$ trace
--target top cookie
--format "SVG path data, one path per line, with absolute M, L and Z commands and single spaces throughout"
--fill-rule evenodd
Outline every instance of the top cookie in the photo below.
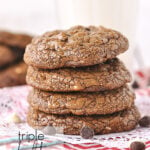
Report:
M 27 44 L 29 44 L 31 41 L 32 37 L 28 35 L 24 34 L 18 34 L 5 31 L 0 31 L 0 44 L 3 44 L 8 46 L 13 47 L 25 48 Z
M 27 46 L 26 51 L 24 57 L 25 62 L 29 65 L 34 66 L 40 68 L 48 69 L 52 69 L 64 67 L 73 67 L 88 66 L 101 63 L 106 61 L 107 60 L 115 57 L 119 54 L 122 53 L 128 49 L 128 41 L 126 37 L 125 37 L 120 33 L 114 30 L 105 28 L 103 27 L 96 27 L 92 26 L 88 27 L 79 26 L 75 26 L 67 30 L 58 30 L 46 33 L 41 36 L 37 37 L 34 38 L 31 43 Z

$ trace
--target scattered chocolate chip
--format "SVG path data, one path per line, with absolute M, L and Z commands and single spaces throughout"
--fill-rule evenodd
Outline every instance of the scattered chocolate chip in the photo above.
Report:
M 150 116 L 145 116 L 139 120 L 139 125 L 142 127 L 149 127 L 150 125 Z
M 134 143 L 133 141 L 130 145 L 130 149 L 133 150 L 145 150 L 145 144 L 143 142 L 135 141 Z
M 56 133 L 56 129 L 52 126 L 46 126 L 46 127 L 42 129 L 42 132 L 46 135 L 55 135 Z
M 80 132 L 81 137 L 85 139 L 89 139 L 93 138 L 94 134 L 94 130 L 91 128 L 86 126 L 82 128 Z
M 138 85 L 137 81 L 134 81 L 132 85 L 132 88 L 136 89 L 139 88 L 139 83 Z

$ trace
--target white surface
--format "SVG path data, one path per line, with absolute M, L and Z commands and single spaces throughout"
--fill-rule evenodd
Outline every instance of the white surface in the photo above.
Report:
M 35 133 L 35 130 L 34 130 L 25 123 L 20 124 L 16 124 L 8 123 L 8 120 L 4 117 L 2 116 L 10 115 L 13 111 L 17 111 L 17 113 L 17 114 L 22 112 L 21 111 L 19 108 L 21 108 L 24 112 L 23 111 L 22 114 L 26 114 L 25 111 L 27 108 L 27 104 L 26 97 L 29 91 L 30 90 L 28 86 L 20 86 L 16 87 L 12 87 L 1 89 L 0 88 L 0 106 L 2 106 L 1 104 L 6 104 L 11 106 L 13 110 L 10 112 L 11 109 L 9 107 L 5 107 L 5 111 L 3 107 L 0 108 L 1 112 L 0 127 L 0 135 L 8 135 L 8 132 L 10 136 L 18 136 L 20 130 L 21 134 L 25 134 L 29 133 L 30 134 Z M 94 136 L 94 138 L 92 139 L 86 140 L 81 138 L 81 136 L 73 136 L 69 135 L 57 134 L 54 136 L 46 136 L 51 140 L 55 139 L 75 144 L 84 143 L 99 143 L 105 146 L 109 147 L 113 147 L 124 148 L 128 147 L 129 143 L 133 141 L 138 140 L 145 142 L 150 140 L 150 128 L 146 128 L 138 127 L 137 128 L 131 131 L 111 134 L 101 135 Z M 140 95 L 141 92 L 137 91 L 136 93 L 137 97 L 135 101 L 136 104 L 140 111 L 142 115 L 146 115 L 150 114 L 150 97 L 148 97 L 146 93 L 144 94 L 146 95 Z M 146 90 L 143 90 L 143 92 L 146 92 Z M 13 108 L 15 104 L 16 108 Z M 14 98 L 10 100 L 10 98 Z M 8 101 L 10 101 L 9 105 Z M 40 131 L 37 132 L 40 133 Z
M 55 4 L 55 0 L 4 0 L 6 1 L 0 0 L 1 5 L 0 6 L 0 28 L 3 29 L 8 29 L 18 31 L 28 32 L 36 34 L 42 33 L 48 30 L 58 28 L 58 24 L 56 14 Z
M 127 36 L 129 40 L 130 46 L 129 50 L 125 53 L 121 55 L 121 59 L 125 62 L 127 67 L 131 70 L 132 70 L 133 61 L 132 56 L 133 58 L 133 52 L 135 49 L 136 43 L 135 45 L 136 39 L 136 29 L 138 13 L 138 4 L 139 4 L 137 0 L 110 0 L 81 0 L 57 0 L 58 7 L 59 13 L 60 24 L 62 28 L 68 28 L 77 24 L 81 24 L 87 26 L 91 24 L 96 25 L 100 25 L 100 24 L 109 28 L 112 28 L 117 30 L 121 32 Z M 78 10 L 83 10 L 81 11 Z
M 36 132 L 25 123 L 19 124 L 13 124 L 9 122 L 5 116 L 9 116 L 10 115 L 14 112 L 19 115 L 22 116 L 26 116 L 28 105 L 26 99 L 27 101 L 27 96 L 30 89 L 30 87 L 28 86 L 18 86 L 16 87 L 12 87 L 0 89 L 0 110 L 4 110 L 0 112 L 1 119 L 0 117 L 0 135 L 8 135 L 17 136 L 20 130 L 22 135 L 24 132 L 25 134 L 30 133 L 34 133 Z M 67 135 L 57 134 L 54 136 L 47 136 L 51 139 L 57 139 L 71 143 L 93 143 L 91 142 L 100 143 L 108 147 L 112 147 L 112 146 L 121 148 L 128 147 L 129 142 L 133 141 L 134 140 L 149 141 L 150 139 L 150 128 L 146 128 L 138 127 L 137 128 L 131 131 L 111 134 L 101 135 L 96 136 L 92 139 L 87 140 L 83 139 L 79 136 L 75 136 Z M 142 89 L 136 91 L 136 98 L 135 103 L 141 113 L 142 117 L 144 115 L 149 115 L 150 113 L 150 97 L 146 94 L 148 94 L 148 89 L 142 90 Z M 23 119 L 21 120 L 25 120 L 25 118 Z M 62 129 L 64 128 L 60 128 L 58 129 Z

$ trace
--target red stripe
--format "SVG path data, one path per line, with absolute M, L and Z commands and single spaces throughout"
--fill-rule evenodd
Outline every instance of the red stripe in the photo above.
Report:
M 82 143 L 86 145 L 94 144 L 95 143 Z
M 150 144 L 150 141 L 147 141 L 146 144 Z
M 148 146 L 146 143 L 146 148 L 150 148 L 150 147 L 149 143 Z
M 120 150 L 120 149 L 116 147 L 112 147 L 111 150 Z M 109 147 L 109 149 L 110 149 L 110 148 Z
M 99 149 L 102 150 L 121 150 L 117 148 L 102 148 L 104 149 Z
M 48 139 L 44 139 L 44 142 L 53 142 L 53 141 Z
M 145 76 L 142 72 L 138 71 L 136 72 L 139 77 L 144 78 L 145 78 Z
M 144 92 L 142 91 L 138 91 L 138 94 L 141 96 L 145 95 L 144 94 Z
M 77 150 L 71 147 L 67 144 L 62 144 L 63 147 L 67 149 L 64 150 Z
M 77 144 L 74 144 L 72 145 L 78 148 L 86 149 L 93 148 L 97 148 L 104 147 L 102 145 L 98 144 L 91 146 L 85 146 Z
M 150 148 L 150 145 L 149 145 L 147 146 L 146 147 L 146 148 Z
M 56 147 L 58 146 L 54 147 L 48 148 L 50 147 L 45 148 L 45 150 L 51 149 L 52 150 L 59 150 L 61 149 Z M 43 148 L 42 150 L 44 150 Z

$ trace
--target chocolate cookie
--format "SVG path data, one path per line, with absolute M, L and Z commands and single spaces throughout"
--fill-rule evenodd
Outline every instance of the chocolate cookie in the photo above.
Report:
M 134 93 L 126 86 L 122 87 L 121 88 L 103 92 L 87 93 L 80 92 L 76 93 L 58 93 L 48 92 L 42 91 L 38 89 L 33 89 L 30 93 L 28 97 L 28 100 L 31 106 L 35 109 L 37 109 L 46 113 L 57 114 L 68 114 L 83 115 L 104 114 L 109 114 L 130 108 L 133 105 L 135 97 Z
M 25 48 L 27 44 L 31 42 L 32 37 L 28 35 L 24 34 L 11 33 L 11 32 L 4 31 L 0 31 L 0 44 L 9 45 L 7 46 L 14 47 Z
M 106 62 L 101 64 L 88 67 L 74 68 L 65 68 L 61 69 L 49 70 L 39 69 L 31 66 L 28 68 L 27 75 L 26 79 L 28 84 L 34 87 L 47 91 L 97 91 L 101 91 L 113 89 L 120 87 L 131 80 L 131 78 L 130 74 L 122 62 L 115 58 L 116 59 L 109 60 Z
M 24 52 L 24 50 L 12 48 L 10 48 L 6 46 L 0 45 L 0 68 L 2 68 L 10 64 L 20 60 L 22 59 Z
M 137 109 L 133 105 L 133 107 L 127 110 L 109 115 L 99 115 L 85 116 L 65 115 L 57 115 L 47 114 L 43 112 L 38 111 L 34 109 L 30 108 L 27 119 L 29 125 L 35 128 L 41 128 L 47 126 L 51 126 L 62 127 L 63 129 L 64 134 L 69 134 L 78 135 L 80 134 L 80 130 L 85 126 L 89 127 L 94 130 L 94 133 L 97 134 L 103 134 L 119 132 L 128 131 L 134 129 L 136 126 L 140 117 L 140 115 Z
M 96 27 L 92 26 L 88 27 L 78 26 L 73 27 L 67 30 L 58 30 L 46 33 L 41 36 L 37 37 L 34 38 L 31 43 L 27 46 L 26 51 L 24 57 L 25 62 L 29 65 L 34 66 L 38 68 L 52 69 L 64 67 L 76 67 L 93 65 L 98 64 L 104 62 L 109 59 L 111 59 L 122 53 L 128 49 L 128 40 L 120 33 L 114 30 L 105 28 L 103 27 Z
M 0 88 L 4 87 L 9 86 L 21 85 L 26 83 L 25 78 L 27 69 L 27 65 L 23 62 L 20 63 L 12 66 L 11 66 L 1 71 L 0 72 Z

